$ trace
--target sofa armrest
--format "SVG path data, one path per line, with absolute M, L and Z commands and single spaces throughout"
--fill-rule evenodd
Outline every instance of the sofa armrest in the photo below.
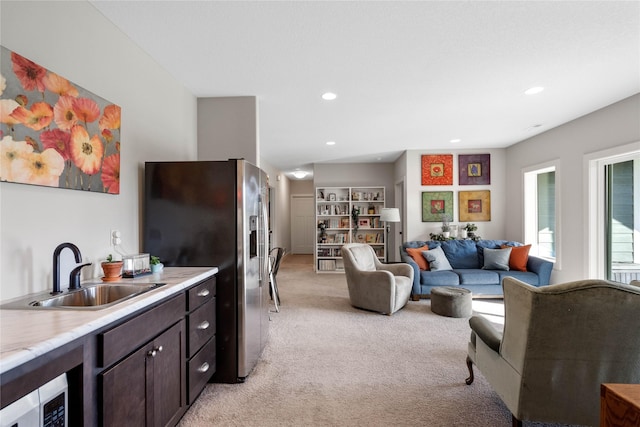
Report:
M 527 264 L 527 270 L 537 274 L 539 281 L 539 286 L 544 286 L 549 285 L 551 273 L 553 268 L 553 263 L 547 260 L 537 257 L 533 256 L 529 256 Z
M 394 264 L 381 264 L 378 270 L 389 271 L 395 276 L 404 276 L 410 278 L 412 281 L 414 272 L 413 268 L 409 265 L 404 263 L 396 263 Z
M 412 295 L 418 295 L 421 293 L 420 282 L 420 271 L 419 267 L 412 257 L 407 254 L 405 250 L 404 252 L 402 246 L 400 252 L 401 257 L 401 261 L 411 266 L 413 270 L 413 280 Z
M 499 352 L 503 334 L 496 330 L 486 318 L 478 316 L 474 316 L 469 319 L 469 324 L 471 328 L 475 333 L 477 337 L 483 341 L 486 345 L 497 353 Z

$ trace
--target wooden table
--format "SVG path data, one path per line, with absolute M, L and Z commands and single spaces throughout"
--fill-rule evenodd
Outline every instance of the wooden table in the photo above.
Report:
M 636 427 L 640 426 L 640 384 L 601 384 L 601 404 L 600 427 Z

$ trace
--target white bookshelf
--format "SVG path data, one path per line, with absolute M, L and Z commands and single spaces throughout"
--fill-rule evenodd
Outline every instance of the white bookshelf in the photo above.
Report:
M 336 273 L 344 272 L 341 254 L 341 248 L 344 244 L 357 242 L 370 244 L 382 262 L 386 262 L 384 225 L 380 221 L 381 210 L 385 205 L 385 187 L 316 187 L 316 235 L 314 256 L 315 272 L 320 273 Z M 354 208 L 358 213 L 358 224 L 355 223 L 352 214 Z M 324 231 L 319 224 L 325 224 Z

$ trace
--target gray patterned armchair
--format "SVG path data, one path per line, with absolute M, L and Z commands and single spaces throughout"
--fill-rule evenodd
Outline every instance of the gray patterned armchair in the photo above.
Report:
M 344 245 L 341 250 L 351 304 L 355 307 L 391 315 L 406 305 L 410 296 L 413 282 L 413 269 L 407 264 L 402 263 L 394 264 L 384 264 L 380 262 L 371 246 L 364 244 L 353 243 Z
M 470 375 L 466 382 L 470 384 L 474 381 L 473 364 L 477 367 L 498 394 L 512 414 L 514 426 L 521 426 L 522 420 L 587 425 L 599 425 L 600 383 L 640 383 L 640 287 L 601 280 L 584 280 L 536 288 L 512 278 L 505 278 L 503 282 L 505 315 L 504 332 L 500 332 L 483 317 L 472 317 L 469 322 L 472 330 L 468 350 L 467 363 Z

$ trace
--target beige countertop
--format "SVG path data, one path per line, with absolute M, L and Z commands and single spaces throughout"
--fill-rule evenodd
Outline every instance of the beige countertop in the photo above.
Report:
M 165 267 L 163 272 L 132 279 L 122 279 L 118 283 L 165 283 L 165 285 L 145 293 L 102 309 L 68 309 L 50 308 L 0 309 L 0 374 L 5 372 L 63 345 L 118 320 L 123 317 L 179 292 L 217 273 L 218 267 Z M 96 283 L 101 279 L 93 279 L 83 283 Z M 12 302 L 7 300 L 3 304 Z

